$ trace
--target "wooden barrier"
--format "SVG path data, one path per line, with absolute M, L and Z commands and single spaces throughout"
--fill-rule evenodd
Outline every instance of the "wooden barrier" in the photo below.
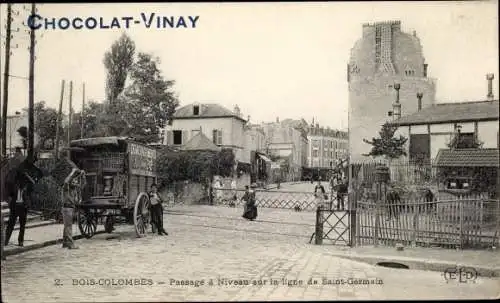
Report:
M 402 203 L 391 205 L 369 201 L 358 201 L 357 222 L 360 231 L 356 233 L 357 241 L 361 244 L 374 244 L 393 245 L 397 243 L 415 246 L 437 246 L 451 248 L 487 248 L 499 245 L 498 232 L 500 224 L 500 200 L 486 199 L 480 196 L 470 195 L 468 196 L 460 196 L 453 200 L 440 200 L 429 202 L 419 199 L 408 200 Z M 391 207 L 395 216 L 390 216 Z

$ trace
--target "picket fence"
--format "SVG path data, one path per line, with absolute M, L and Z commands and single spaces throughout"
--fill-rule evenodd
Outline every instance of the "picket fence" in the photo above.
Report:
M 427 202 L 422 199 L 416 199 L 408 200 L 403 203 L 390 205 L 381 201 L 377 202 L 369 201 L 358 201 L 356 209 L 356 245 L 393 245 L 397 243 L 418 246 L 437 246 L 449 248 L 484 248 L 498 245 L 500 225 L 500 201 L 486 198 L 479 195 L 468 195 L 466 196 L 459 196 L 455 199 L 441 200 Z
M 355 182 L 360 185 L 370 186 L 375 183 L 376 169 L 379 166 L 383 165 L 389 167 L 390 179 L 393 182 L 405 184 L 422 185 L 436 183 L 438 168 L 432 165 L 433 160 L 422 163 L 413 162 L 401 160 L 396 160 L 389 163 L 386 161 L 373 161 L 356 164 L 352 164 L 352 177 Z

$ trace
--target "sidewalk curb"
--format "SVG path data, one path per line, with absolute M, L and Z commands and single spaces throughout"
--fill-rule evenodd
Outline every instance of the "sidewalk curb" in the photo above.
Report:
M 14 248 L 15 249 L 4 250 L 4 257 L 20 254 L 25 252 L 42 248 L 54 245 L 61 244 L 63 241 L 62 237 L 61 239 L 51 240 L 27 246 Z M 77 235 L 73 237 L 73 240 L 79 240 L 85 238 L 83 235 Z M 105 231 L 99 231 L 94 234 L 96 235 L 105 233 Z
M 41 222 L 33 224 L 28 225 L 27 224 L 25 228 L 28 229 L 39 227 L 47 226 L 50 225 L 57 224 L 57 222 L 55 221 L 44 221 L 46 222 Z M 14 231 L 16 231 L 20 229 L 20 228 L 17 224 L 14 228 Z
M 375 266 L 378 262 L 387 262 L 387 261 L 400 263 L 408 266 L 412 270 L 417 270 L 436 271 L 442 273 L 444 273 L 446 269 L 461 267 L 470 267 L 475 269 L 479 276 L 491 278 L 496 277 L 500 277 L 500 268 L 496 267 L 487 267 L 455 262 L 450 262 L 434 260 L 419 259 L 415 258 L 394 256 L 376 256 L 370 255 L 342 254 L 329 253 L 329 255 L 341 258 L 370 264 Z

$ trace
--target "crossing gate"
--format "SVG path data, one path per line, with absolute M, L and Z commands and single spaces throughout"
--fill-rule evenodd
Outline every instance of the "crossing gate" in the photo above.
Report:
M 310 244 L 314 238 L 314 243 L 317 245 L 327 244 L 336 245 L 353 246 L 355 237 L 355 225 L 356 213 L 355 209 L 351 208 L 349 201 L 346 202 L 345 209 L 341 210 L 332 207 L 332 205 L 329 207 L 323 205 L 318 207 L 316 210 L 316 218 L 315 231 L 311 237 Z

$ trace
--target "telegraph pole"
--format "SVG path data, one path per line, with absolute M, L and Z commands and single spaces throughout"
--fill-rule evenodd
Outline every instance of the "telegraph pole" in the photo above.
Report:
M 85 83 L 83 83 L 83 89 L 82 104 L 82 108 L 80 118 L 81 116 L 81 133 L 80 137 L 83 138 L 84 134 L 84 119 L 85 101 Z
M 72 101 L 73 85 L 73 81 L 70 81 L 69 96 L 69 108 L 68 123 L 67 140 L 67 144 L 68 148 L 70 146 L 71 138 L 72 118 Z
M 28 154 L 28 158 L 31 163 L 34 161 L 34 99 L 34 73 L 35 51 L 35 29 L 31 27 L 30 32 L 30 51 L 29 74 L 29 97 L 28 120 Z M 32 2 L 31 11 L 32 16 L 36 14 L 36 4 Z
M 10 64 L 10 53 L 11 35 L 12 13 L 12 4 L 8 2 L 7 7 L 7 19 L 6 30 L 5 61 L 4 72 L 3 95 L 3 100 L 2 113 L 1 115 L 2 119 L 1 132 L 2 136 L 1 140 L 1 145 L 0 158 L 3 158 L 3 156 L 6 156 L 7 120 L 8 102 L 8 95 Z
M 61 86 L 61 90 L 59 106 L 57 117 L 56 135 L 55 142 L 55 154 L 57 160 L 59 157 L 59 151 L 60 131 L 61 126 L 62 108 L 64 96 L 65 80 L 62 80 Z

